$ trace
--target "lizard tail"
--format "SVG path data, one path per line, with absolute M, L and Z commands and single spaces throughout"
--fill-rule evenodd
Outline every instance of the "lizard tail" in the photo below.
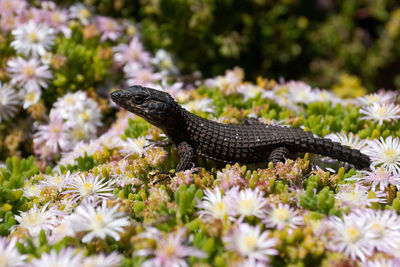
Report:
M 360 152 L 359 150 L 350 148 L 349 146 L 343 145 L 341 143 L 332 141 L 330 139 L 322 138 L 312 138 L 308 140 L 308 144 L 310 149 L 309 151 L 313 153 L 319 154 L 333 158 L 342 161 L 350 163 L 354 165 L 359 168 L 365 169 L 370 167 L 371 162 L 370 158 L 366 155 Z

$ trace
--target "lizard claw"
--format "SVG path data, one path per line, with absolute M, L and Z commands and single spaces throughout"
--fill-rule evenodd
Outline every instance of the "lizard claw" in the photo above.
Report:
M 151 184 L 154 185 L 156 184 L 172 178 L 174 175 L 175 174 L 167 171 L 166 171 L 158 169 L 153 173 L 149 173 L 149 177 L 150 176 L 153 178 L 161 174 L 162 178 L 156 180 Z
M 147 147 L 151 146 L 164 147 L 174 144 L 173 143 L 170 139 L 163 140 L 159 140 L 147 139 L 145 140 L 149 141 L 149 145 L 145 146 Z

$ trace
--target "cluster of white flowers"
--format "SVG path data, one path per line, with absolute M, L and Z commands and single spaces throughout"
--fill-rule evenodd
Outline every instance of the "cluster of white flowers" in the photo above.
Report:
M 375 250 L 384 252 L 397 258 L 400 244 L 400 217 L 392 210 L 378 211 L 374 210 L 364 209 L 362 210 L 356 210 L 347 215 L 343 215 L 343 219 L 334 216 L 328 218 L 328 241 L 327 245 L 331 250 L 343 252 L 347 256 L 353 259 L 358 259 L 364 262 L 367 262 L 367 257 L 372 255 Z
M 52 78 L 52 74 L 50 70 L 49 62 L 45 59 L 51 48 L 54 42 L 56 32 L 56 28 L 41 20 L 30 19 L 25 21 L 19 21 L 13 25 L 9 25 L 6 29 L 10 28 L 13 39 L 10 45 L 16 51 L 17 56 L 9 59 L 7 62 L 7 71 L 10 77 L 10 84 L 6 84 L 0 85 L 0 94 L 6 96 L 11 94 L 15 96 L 12 99 L 8 98 L 2 99 L 0 105 L 0 121 L 7 120 L 18 111 L 17 106 L 22 105 L 25 110 L 39 101 L 42 93 L 42 89 L 48 89 L 47 80 Z M 15 4 L 10 4 L 8 9 L 4 15 L 6 17 L 23 12 L 27 5 L 21 1 L 15 1 Z
M 261 232 L 259 226 L 252 227 L 242 221 L 247 217 L 260 217 L 267 228 L 288 229 L 289 231 L 304 224 L 302 216 L 293 208 L 286 204 L 280 204 L 277 206 L 268 204 L 268 201 L 258 189 L 245 189 L 240 191 L 238 187 L 234 187 L 222 194 L 220 187 L 215 187 L 214 190 L 206 189 L 204 198 L 197 206 L 200 210 L 198 214 L 206 219 L 217 219 L 226 222 L 231 222 L 236 225 L 228 235 L 223 237 L 228 249 L 235 251 L 244 258 L 251 261 L 268 262 L 269 256 L 277 254 L 277 252 L 273 247 L 277 242 L 273 239 L 268 237 L 270 233 L 267 231 Z
M 48 253 L 42 253 L 40 258 L 36 259 L 33 259 L 28 263 L 22 266 L 31 267 L 47 267 L 60 266 L 65 267 L 69 266 L 80 267 L 90 266 L 97 267 L 113 267 L 120 266 L 122 260 L 121 256 L 114 252 L 108 255 L 101 254 L 84 257 L 83 253 L 69 247 L 61 249 L 60 251 L 53 249 Z
M 290 81 L 277 84 L 271 91 L 264 91 L 262 95 L 265 98 L 272 99 L 280 105 L 290 109 L 294 109 L 296 110 L 300 108 L 299 104 L 308 104 L 313 102 L 322 101 L 330 101 L 334 105 L 343 102 L 343 99 L 341 99 L 331 92 L 323 89 L 315 88 L 314 89 L 309 85 L 303 82 L 299 81 Z
M 34 135 L 34 142 L 36 153 L 45 158 L 57 153 L 60 151 L 71 151 L 79 142 L 89 140 L 95 137 L 99 126 L 101 125 L 101 112 L 97 103 L 93 100 L 87 97 L 84 92 L 79 91 L 75 93 L 69 93 L 58 99 L 50 113 L 49 123 L 46 125 L 42 125 L 38 126 L 38 130 Z
M 111 207 L 107 206 L 107 201 L 113 197 L 114 183 L 111 179 L 107 181 L 91 174 L 77 173 L 72 173 L 67 172 L 64 176 L 56 173 L 53 175 L 46 175 L 45 179 L 39 184 L 38 195 L 40 195 L 40 190 L 47 188 L 55 188 L 62 198 L 60 204 L 64 207 L 61 211 L 58 206 L 50 206 L 50 202 L 46 204 L 40 209 L 34 204 L 34 207 L 27 211 L 15 216 L 15 220 L 20 224 L 12 228 L 12 230 L 22 229 L 28 232 L 30 236 L 34 238 L 38 237 L 40 231 L 44 230 L 50 242 L 54 243 L 60 240 L 66 236 L 74 236 L 80 233 L 86 233 L 82 240 L 84 242 L 89 242 L 95 238 L 105 239 L 107 235 L 119 241 L 119 233 L 124 231 L 123 227 L 129 226 L 129 220 L 123 213 L 117 212 L 119 205 L 117 204 Z M 77 204 L 80 199 L 80 205 L 74 208 Z

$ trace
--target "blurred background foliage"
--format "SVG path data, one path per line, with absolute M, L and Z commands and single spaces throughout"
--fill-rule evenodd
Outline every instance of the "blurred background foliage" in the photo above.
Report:
M 242 66 L 246 71 L 247 78 L 253 80 L 259 75 L 272 78 L 299 79 L 322 88 L 333 88 L 349 81 L 358 82 L 365 86 L 370 92 L 380 88 L 393 89 L 400 87 L 400 39 L 400 1 L 394 0 L 245 0 L 83 0 L 85 4 L 92 6 L 98 13 L 115 17 L 122 17 L 135 20 L 143 35 L 146 47 L 154 52 L 158 49 L 163 48 L 174 54 L 183 74 L 190 74 L 199 69 L 205 77 L 215 76 L 234 66 Z M 75 1 L 57 0 L 61 4 L 69 4 Z

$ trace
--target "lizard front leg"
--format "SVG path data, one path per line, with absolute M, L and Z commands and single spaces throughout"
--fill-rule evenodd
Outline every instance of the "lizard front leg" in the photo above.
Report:
M 179 158 L 179 162 L 176 168 L 176 172 L 183 171 L 190 168 L 192 164 L 193 160 L 193 156 L 194 154 L 193 149 L 187 142 L 183 141 L 177 145 L 177 150 Z
M 285 147 L 278 147 L 271 152 L 269 156 L 269 161 L 273 163 L 275 165 L 279 162 L 283 162 L 289 157 L 290 153 L 290 151 Z

